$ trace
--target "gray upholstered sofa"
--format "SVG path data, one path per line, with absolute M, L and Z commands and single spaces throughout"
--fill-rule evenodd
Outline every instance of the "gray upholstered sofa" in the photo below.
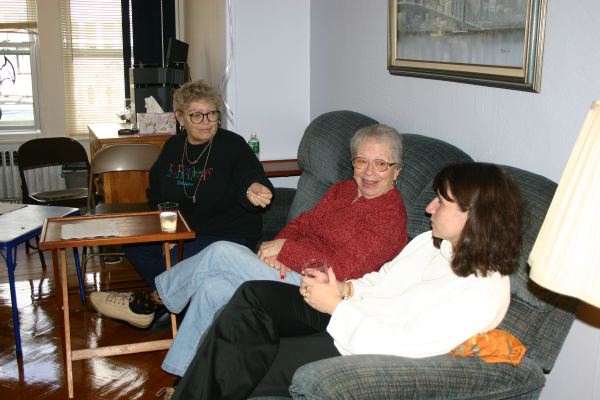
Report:
M 487 364 L 477 358 L 456 359 L 446 355 L 423 359 L 411 359 L 391 356 L 365 355 L 338 357 L 311 363 L 298 369 L 289 391 L 295 399 L 525 399 L 537 399 L 544 385 L 546 375 L 551 369 L 574 319 L 577 301 L 546 291 L 528 279 L 527 257 L 555 190 L 556 184 L 543 177 L 517 168 L 506 167 L 519 184 L 526 204 L 526 216 L 524 226 L 524 240 L 519 269 L 511 278 L 512 288 L 511 306 L 500 328 L 507 330 L 520 339 L 528 349 L 520 366 L 514 367 L 508 364 Z M 265 216 L 264 225 L 265 237 L 271 237 L 290 219 L 311 208 L 332 185 L 342 179 L 352 177 L 349 148 L 349 141 L 356 129 L 378 122 L 368 117 L 352 111 L 334 111 L 319 116 L 306 129 L 298 151 L 298 158 L 305 171 L 299 179 L 297 189 L 277 189 L 276 200 Z M 444 165 L 472 159 L 463 151 L 443 141 L 419 135 L 405 134 L 404 166 L 398 181 L 398 187 L 404 198 L 408 216 L 408 231 L 411 238 L 430 228 L 424 208 L 434 195 L 430 185 L 433 177 Z

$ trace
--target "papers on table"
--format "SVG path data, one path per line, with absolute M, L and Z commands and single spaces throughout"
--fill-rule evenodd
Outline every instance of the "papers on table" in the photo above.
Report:
M 72 239 L 118 236 L 118 230 L 116 224 L 112 221 L 101 219 L 96 219 L 92 220 L 80 220 L 73 224 L 66 224 L 62 225 L 61 234 L 61 239 L 65 240 Z

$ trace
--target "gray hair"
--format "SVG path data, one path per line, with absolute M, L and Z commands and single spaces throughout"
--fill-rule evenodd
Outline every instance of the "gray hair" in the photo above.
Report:
M 384 124 L 375 124 L 375 125 L 364 127 L 358 130 L 351 138 L 350 147 L 352 157 L 356 156 L 359 146 L 364 142 L 371 139 L 386 145 L 390 148 L 394 160 L 386 160 L 389 162 L 395 162 L 399 168 L 402 168 L 403 160 L 403 138 L 396 129 Z
M 173 98 L 173 111 L 186 112 L 190 104 L 195 101 L 203 100 L 214 104 L 218 111 L 222 111 L 222 99 L 218 90 L 205 80 L 200 80 L 192 82 L 187 82 L 175 91 Z

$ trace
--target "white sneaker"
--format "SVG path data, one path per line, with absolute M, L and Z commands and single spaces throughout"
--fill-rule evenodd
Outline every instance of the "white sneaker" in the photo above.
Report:
M 97 312 L 108 317 L 124 321 L 134 326 L 141 328 L 146 328 L 150 326 L 154 317 L 154 311 L 146 310 L 139 307 L 136 301 L 138 297 L 143 297 L 143 294 L 124 293 L 112 292 L 92 292 L 90 295 L 90 302 Z

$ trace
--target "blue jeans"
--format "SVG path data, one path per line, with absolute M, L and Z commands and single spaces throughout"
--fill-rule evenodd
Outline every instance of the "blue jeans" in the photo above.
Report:
M 127 257 L 138 273 L 144 280 L 150 290 L 155 290 L 155 278 L 160 274 L 166 270 L 163 252 L 163 243 L 139 243 L 124 245 L 123 249 Z M 183 248 L 183 259 L 187 259 L 198 253 L 206 247 L 217 241 L 227 240 L 244 245 L 252 249 L 256 248 L 257 240 L 251 240 L 231 238 L 225 238 L 221 236 L 207 235 L 200 235 L 192 240 L 185 241 Z M 171 251 L 171 265 L 175 265 L 178 246 L 175 246 Z
M 164 305 L 173 313 L 179 313 L 188 305 L 184 319 L 162 365 L 163 370 L 182 377 L 194 356 L 204 333 L 211 325 L 217 313 L 229 300 L 242 283 L 252 280 L 263 280 L 280 281 L 279 271 L 272 268 L 263 262 L 248 248 L 231 242 L 221 241 L 210 245 L 199 253 L 175 265 L 172 269 L 157 276 L 155 282 L 157 290 Z M 283 282 L 300 285 L 301 275 L 295 272 L 288 272 Z

